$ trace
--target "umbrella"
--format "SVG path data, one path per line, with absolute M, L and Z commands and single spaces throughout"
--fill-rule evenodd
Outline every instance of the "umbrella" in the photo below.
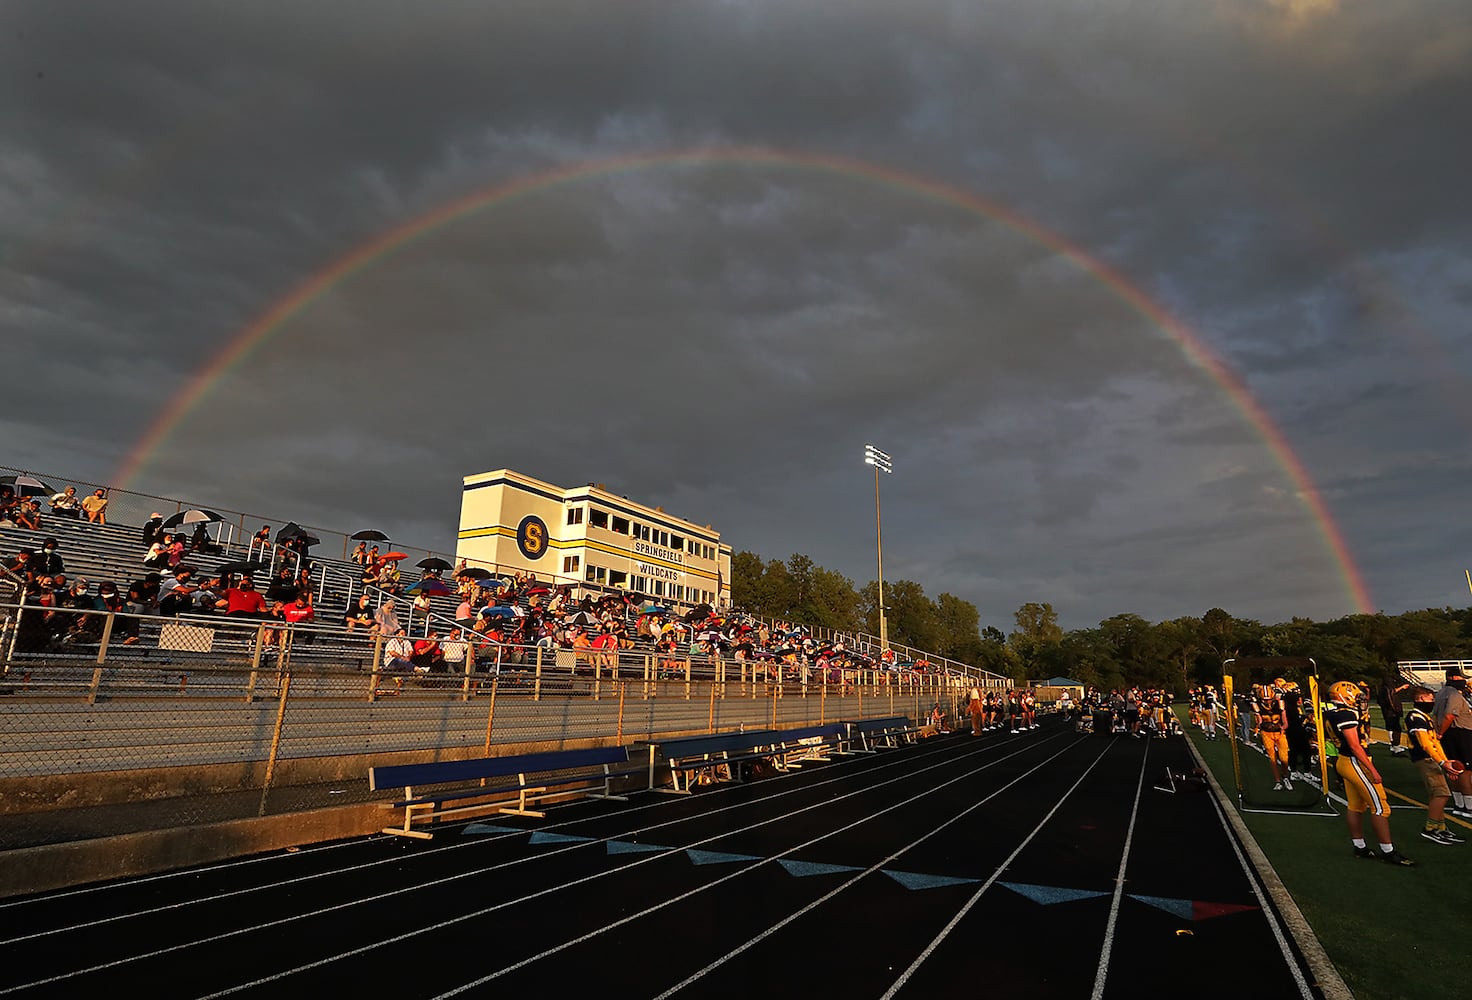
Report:
M 365 529 L 352 534 L 350 537 L 352 540 L 373 541 L 385 541 L 389 540 L 389 536 L 382 532 L 375 529 Z
M 174 528 L 183 525 L 220 522 L 224 520 L 223 516 L 213 511 L 202 509 L 189 509 L 173 515 L 163 521 L 162 528 Z
M 480 610 L 479 615 L 486 617 L 512 617 L 516 616 L 516 608 L 509 606 L 486 606 Z
M 551 588 L 543 586 L 536 586 L 531 588 L 526 592 L 530 595 L 535 595 L 551 593 Z
M 442 581 L 434 578 L 425 578 L 407 587 L 405 593 L 414 594 L 444 595 L 453 593 L 452 589 Z
M 703 619 L 710 616 L 712 609 L 709 604 L 699 604 L 685 615 L 685 621 L 692 623 Z
M 572 625 L 589 626 L 598 624 L 598 619 L 594 616 L 587 612 L 578 612 L 569 619 L 568 623 Z
M 428 570 L 436 570 L 443 571 L 452 569 L 452 564 L 438 557 L 429 557 L 418 562 L 416 565 L 420 568 Z
M 13 486 L 16 495 L 20 497 L 45 496 L 53 495 L 56 491 L 50 486 L 34 477 L 22 474 L 23 475 L 0 477 L 0 484 Z
M 493 577 L 488 577 L 477 580 L 477 586 L 481 588 L 496 589 L 507 586 L 506 581 Z
M 466 567 L 456 571 L 455 576 L 458 578 L 466 578 L 474 580 L 484 580 L 492 575 L 489 571 L 479 567 Z
M 295 522 L 290 522 L 277 532 L 276 541 L 282 543 L 299 539 L 309 546 L 319 544 L 321 539 L 312 534 Z
M 408 553 L 397 551 L 392 551 L 380 556 L 383 561 L 399 561 L 407 558 Z
M 640 615 L 666 615 L 670 613 L 670 608 L 655 605 L 650 605 L 640 609 Z

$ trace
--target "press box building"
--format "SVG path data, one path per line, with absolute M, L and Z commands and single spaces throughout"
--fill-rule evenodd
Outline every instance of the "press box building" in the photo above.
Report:
M 688 605 L 729 603 L 731 550 L 710 526 L 701 526 L 609 492 L 598 484 L 566 489 L 505 469 L 464 477 L 456 557 L 499 572 L 528 571 L 545 583 L 582 583 L 592 589 L 625 589 L 667 602 Z

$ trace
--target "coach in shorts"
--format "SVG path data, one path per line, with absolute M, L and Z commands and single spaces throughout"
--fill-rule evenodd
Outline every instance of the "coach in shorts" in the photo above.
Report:
M 1436 695 L 1433 707 L 1433 720 L 1447 758 L 1461 763 L 1465 769 L 1472 761 L 1472 709 L 1466 697 L 1466 679 L 1459 667 L 1446 671 L 1446 683 Z M 1460 775 L 1450 781 L 1453 804 L 1450 811 L 1454 816 L 1466 819 L 1472 818 L 1472 771 L 1464 770 Z

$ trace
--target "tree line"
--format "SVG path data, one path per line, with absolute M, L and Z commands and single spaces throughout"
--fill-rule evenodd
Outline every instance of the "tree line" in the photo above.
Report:
M 1030 601 L 1016 610 L 1010 631 L 983 624 L 975 604 L 945 592 L 931 600 L 919 583 L 907 580 L 886 581 L 884 596 L 889 640 L 1020 680 L 1064 676 L 1105 689 L 1136 684 L 1178 689 L 1220 679 L 1225 658 L 1313 656 L 1323 678 L 1373 681 L 1392 671 L 1397 661 L 1472 658 L 1472 609 L 1427 609 L 1394 615 L 1358 614 L 1325 622 L 1296 617 L 1273 625 L 1237 617 L 1222 609 L 1153 623 L 1136 614 L 1117 614 L 1090 628 L 1063 631 L 1051 603 Z M 734 604 L 761 616 L 814 627 L 879 634 L 877 583 L 871 581 L 860 589 L 847 577 L 817 565 L 807 555 L 795 554 L 784 562 L 743 551 L 732 558 L 731 589 Z

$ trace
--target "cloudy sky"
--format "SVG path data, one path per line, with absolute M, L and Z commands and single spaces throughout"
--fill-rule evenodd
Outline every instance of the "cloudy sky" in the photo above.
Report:
M 419 3 L 15 0 L 0 11 L 0 321 L 4 346 L 0 463 L 350 531 L 372 525 L 425 548 L 453 546 L 461 476 L 505 466 L 568 487 L 591 481 L 715 528 L 735 547 L 779 559 L 798 551 L 862 584 L 874 577 L 874 483 L 861 451 L 870 440 L 895 456 L 882 492 L 886 575 L 962 596 L 1005 631 L 1020 603 L 1050 600 L 1068 628 L 1127 611 L 1156 620 L 1221 608 L 1265 621 L 1355 613 L 1357 575 L 1374 610 L 1467 605 L 1472 398 L 1471 6 L 1463 0 L 844 0 L 623 0 Z

